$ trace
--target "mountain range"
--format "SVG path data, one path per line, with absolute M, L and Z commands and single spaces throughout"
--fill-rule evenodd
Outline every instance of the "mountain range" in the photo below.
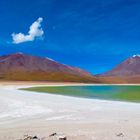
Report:
M 2 56 L 0 56 L 0 80 L 5 80 L 26 81 L 51 81 L 72 82 L 80 82 L 101 83 L 140 83 L 140 55 L 135 55 L 125 60 L 121 63 L 116 66 L 116 67 L 109 71 L 99 75 L 93 75 L 86 71 L 79 68 L 70 66 L 63 64 L 62 64 L 51 59 L 46 57 L 46 58 L 34 56 L 29 55 L 18 52 L 18 53 L 11 54 Z

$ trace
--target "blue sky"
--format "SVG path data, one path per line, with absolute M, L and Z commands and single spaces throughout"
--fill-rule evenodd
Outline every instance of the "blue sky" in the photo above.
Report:
M 4 1 L 0 1 L 0 55 L 12 53 L 17 52 L 23 52 L 29 54 L 40 56 L 46 56 L 56 60 L 60 62 L 85 69 L 95 74 L 107 71 L 125 59 L 135 54 L 140 54 L 140 0 L 58 0 L 11 0 L 6 0 Z M 14 34 L 17 40 L 15 41 L 12 37 L 12 32 Z M 22 38 L 19 43 L 19 34 L 22 34 Z M 31 25 L 36 22 L 37 27 Z M 39 22 L 39 17 L 41 18 L 40 23 Z M 29 28 L 32 26 L 31 31 Z

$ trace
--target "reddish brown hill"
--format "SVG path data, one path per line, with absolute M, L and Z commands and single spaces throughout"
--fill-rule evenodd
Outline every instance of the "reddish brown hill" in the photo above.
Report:
M 48 58 L 44 58 L 40 57 L 32 56 L 20 53 L 16 53 L 14 54 L 2 56 L 0 58 L 0 79 L 3 80 L 30 80 L 49 81 L 64 81 L 83 82 L 98 82 L 97 78 L 94 77 L 94 76 L 87 72 L 81 69 L 73 67 L 67 65 L 61 64 L 53 60 Z
M 127 59 L 120 64 L 118 65 L 113 69 L 107 72 L 100 75 L 99 76 L 104 82 L 108 82 L 113 83 L 113 82 L 120 83 L 140 83 L 140 55 L 134 55 L 134 56 Z

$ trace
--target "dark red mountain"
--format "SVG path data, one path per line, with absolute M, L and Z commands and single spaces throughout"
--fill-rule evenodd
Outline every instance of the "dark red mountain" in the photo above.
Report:
M 113 69 L 101 75 L 106 76 L 131 76 L 140 75 L 140 55 L 134 55 L 134 56 L 127 59 L 120 64 L 118 65 Z
M 98 76 L 100 80 L 104 82 L 105 83 L 140 83 L 140 55 L 134 55 L 134 56 L 127 59 L 120 64 L 116 66 L 116 67 L 109 71 L 105 73 L 101 74 Z
M 28 55 L 21 53 L 16 53 L 14 54 L 7 55 L 3 56 L 0 56 L 0 79 L 3 80 L 26 80 L 33 81 L 31 80 L 44 81 L 56 81 L 83 82 L 97 82 L 98 80 L 94 76 L 87 72 L 81 69 L 74 67 L 62 64 L 59 63 L 53 60 L 52 59 L 39 57 Z

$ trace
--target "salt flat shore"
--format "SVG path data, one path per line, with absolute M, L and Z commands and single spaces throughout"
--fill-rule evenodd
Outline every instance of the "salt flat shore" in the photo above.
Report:
M 41 137 L 45 137 L 48 140 L 52 138 L 47 137 L 52 133 L 57 133 L 61 135 L 66 135 L 68 138 L 68 140 L 122 140 L 140 140 L 140 103 L 133 103 L 114 101 L 110 101 L 89 99 L 70 97 L 40 93 L 25 91 L 17 90 L 22 87 L 39 86 L 46 85 L 50 86 L 57 85 L 74 85 L 70 83 L 49 83 L 27 82 L 1 82 L 0 85 L 0 140 L 17 140 L 21 138 L 26 134 L 31 135 L 36 135 Z M 77 83 L 76 85 L 82 85 Z

